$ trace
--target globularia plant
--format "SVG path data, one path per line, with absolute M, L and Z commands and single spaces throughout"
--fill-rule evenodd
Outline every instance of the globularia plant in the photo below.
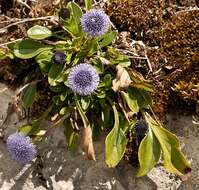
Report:
M 22 101 L 23 105 L 26 109 L 31 107 L 37 94 L 37 84 L 43 81 L 47 81 L 53 94 L 51 106 L 38 118 L 19 128 L 17 133 L 11 135 L 7 141 L 8 149 L 13 159 L 25 164 L 36 156 L 35 144 L 43 137 L 47 135 L 50 130 L 62 124 L 67 120 L 65 128 L 65 134 L 67 138 L 68 149 L 72 151 L 77 147 L 79 138 L 81 141 L 81 147 L 89 159 L 95 159 L 95 153 L 92 139 L 100 134 L 103 129 L 109 132 L 105 140 L 105 158 L 106 164 L 110 167 L 115 167 L 123 157 L 128 140 L 126 136 L 130 132 L 137 135 L 140 143 L 138 153 L 139 163 L 138 176 L 143 176 L 153 168 L 159 160 L 162 152 L 162 157 L 166 170 L 175 174 L 182 175 L 190 169 L 190 165 L 181 151 L 179 141 L 176 136 L 171 133 L 161 126 L 158 121 L 150 116 L 152 103 L 150 94 L 154 88 L 137 72 L 131 67 L 131 63 L 128 57 L 122 54 L 115 48 L 111 46 L 112 41 L 117 37 L 117 31 L 112 26 L 109 18 L 103 10 L 91 9 L 91 0 L 85 0 L 86 8 L 85 14 L 80 7 L 74 2 L 69 2 L 66 7 L 60 11 L 59 18 L 61 24 L 66 33 L 58 36 L 45 27 L 36 25 L 27 31 L 28 39 L 24 39 L 10 47 L 10 53 L 6 55 L 13 54 L 16 58 L 25 59 L 35 58 L 35 64 L 39 69 L 36 79 L 27 83 L 22 94 Z M 46 129 L 42 124 L 44 120 L 49 120 L 53 114 L 57 116 L 53 124 Z M 6 54 L 1 51 L 1 58 L 5 58 Z M 79 129 L 82 129 L 82 135 L 79 134 Z

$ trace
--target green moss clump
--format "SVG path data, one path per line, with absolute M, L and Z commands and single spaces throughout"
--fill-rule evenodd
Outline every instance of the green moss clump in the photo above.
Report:
M 176 98 L 169 95 L 174 91 L 179 98 L 187 103 L 187 104 L 192 106 L 195 105 L 195 111 L 198 105 L 199 95 L 198 93 L 199 89 L 199 52 L 199 34 L 198 29 L 199 11 L 184 11 L 175 14 L 171 19 L 171 21 L 167 23 L 157 32 L 153 34 L 153 38 L 156 42 L 159 47 L 153 51 L 149 48 L 147 53 L 150 60 L 153 65 L 156 65 L 157 69 L 160 68 L 165 72 L 161 80 L 161 90 L 157 88 L 156 96 L 159 96 L 160 93 L 163 99 L 156 100 L 158 106 L 164 102 L 168 105 L 170 96 L 172 99 Z
M 106 5 L 107 12 L 110 16 L 113 23 L 122 31 L 127 31 L 131 33 L 130 37 L 136 40 L 142 40 L 145 45 L 147 54 L 153 69 L 153 72 L 159 74 L 153 74 L 149 77 L 152 79 L 156 89 L 154 95 L 155 104 L 154 108 L 157 113 L 163 116 L 170 105 L 172 101 L 177 102 L 184 101 L 187 107 L 191 107 L 197 111 L 199 97 L 198 93 L 199 79 L 198 75 L 199 71 L 199 30 L 198 26 L 199 16 L 199 11 L 187 8 L 188 7 L 196 7 L 198 1 L 192 0 L 168 0 L 164 1 L 150 0 L 110 0 Z
M 157 0 L 144 0 L 142 1 L 138 0 L 111 0 L 107 2 L 106 6 L 106 10 L 109 15 L 111 19 L 118 28 L 122 30 L 127 30 L 131 32 L 139 33 L 147 31 L 148 29 L 158 25 L 159 21 L 159 13 L 160 9 L 159 8 L 159 4 Z

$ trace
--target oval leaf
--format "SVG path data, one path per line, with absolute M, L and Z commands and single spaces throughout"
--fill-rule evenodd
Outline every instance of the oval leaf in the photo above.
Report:
M 60 64 L 52 64 L 52 65 L 49 71 L 48 76 L 48 81 L 51 86 L 55 86 L 57 85 L 57 81 L 60 77 L 61 73 L 62 73 L 63 69 L 64 66 Z
M 143 114 L 145 115 L 146 120 L 160 144 L 163 154 L 164 162 L 164 166 L 167 171 L 173 173 L 180 175 L 184 175 L 189 168 L 190 170 L 190 164 L 187 160 L 184 155 L 181 151 L 180 149 L 180 145 L 179 141 L 176 136 L 168 131 L 164 128 L 159 125 L 156 121 L 155 122 L 148 113 Z
M 38 25 L 31 27 L 27 32 L 29 38 L 35 39 L 38 40 L 44 39 L 49 37 L 53 34 L 52 33 L 48 28 L 41 26 Z
M 150 92 L 144 91 L 146 90 L 136 88 L 134 87 L 130 87 L 129 89 L 128 87 L 128 92 L 131 96 L 136 98 L 139 108 L 148 108 L 150 104 L 151 105 L 152 103 L 152 99 L 150 94 L 148 93 Z
M 14 53 L 16 57 L 23 59 L 27 59 L 35 57 L 37 55 L 42 52 L 46 50 L 52 49 L 52 47 L 48 46 L 45 45 L 39 42 L 33 41 L 35 40 L 27 39 L 25 40 L 24 40 L 20 42 L 15 44 L 14 49 Z
M 113 128 L 106 138 L 105 143 L 105 158 L 106 162 L 109 167 L 115 167 L 119 162 L 122 158 L 125 152 L 126 142 L 126 138 L 121 128 L 119 128 L 119 118 L 118 113 L 114 104 L 113 109 L 114 113 L 115 123 Z
M 30 108 L 32 105 L 34 101 L 34 99 L 36 95 L 36 84 L 31 84 L 33 85 L 28 86 L 25 90 L 22 100 L 23 104 L 25 108 Z
M 160 149 L 160 145 L 156 137 L 154 135 L 150 128 L 149 131 L 147 135 L 144 138 L 141 143 L 139 147 L 138 155 L 140 166 L 139 170 L 138 171 L 137 176 L 142 176 L 147 174 L 155 165 L 159 160 L 161 151 Z
M 116 37 L 117 36 L 117 32 L 116 31 L 112 31 L 104 35 L 102 40 L 99 44 L 101 48 L 102 48 L 109 45 L 110 44 L 111 44 Z
M 134 97 L 130 95 L 128 94 L 130 93 L 126 93 L 122 91 L 121 90 L 121 94 L 123 99 L 127 104 L 129 108 L 130 108 L 132 112 L 137 113 L 139 111 L 139 107 L 137 101 L 138 100 Z
M 44 51 L 42 52 L 38 55 L 37 56 L 35 59 L 39 65 L 40 69 L 42 73 L 43 74 L 44 74 L 48 73 L 52 64 L 51 62 L 53 54 L 49 49 L 48 51 Z
M 79 5 L 74 2 L 69 2 L 67 6 L 68 10 L 69 8 L 70 14 L 70 19 L 69 19 L 65 22 L 64 23 L 64 29 L 69 32 L 72 36 L 77 36 L 82 33 L 81 32 L 80 19 L 81 18 L 83 13 L 82 12 L 81 7 L 80 9 Z

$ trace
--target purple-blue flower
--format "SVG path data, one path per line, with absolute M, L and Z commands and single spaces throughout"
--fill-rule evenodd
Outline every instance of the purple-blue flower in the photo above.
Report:
M 78 94 L 84 96 L 90 95 L 93 91 L 97 89 L 99 82 L 99 76 L 96 71 L 94 67 L 89 64 L 83 63 L 84 64 L 79 64 L 73 67 L 70 72 L 68 78 L 68 84 L 71 89 L 73 92 Z
M 9 136 L 7 140 L 7 148 L 9 152 L 11 155 L 12 159 L 17 161 L 23 164 L 25 164 L 32 160 L 36 155 L 36 151 L 37 152 L 35 147 L 36 146 L 31 143 L 31 139 L 28 137 L 27 137 L 20 133 L 14 133 Z
M 81 25 L 85 33 L 92 37 L 98 37 L 104 34 L 108 31 L 110 24 L 109 18 L 105 13 L 104 11 L 95 9 L 91 9 L 91 10 L 84 14 L 83 15 L 81 19 Z

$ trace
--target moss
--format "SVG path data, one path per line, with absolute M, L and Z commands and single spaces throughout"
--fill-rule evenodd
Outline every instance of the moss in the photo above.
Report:
M 198 66 L 199 58 L 199 36 L 198 29 L 199 11 L 190 11 L 188 12 L 180 12 L 176 14 L 172 17 L 171 22 L 165 24 L 160 31 L 156 32 L 153 36 L 153 41 L 154 39 L 159 47 L 157 50 L 150 51 L 152 50 L 148 49 L 148 54 L 149 58 L 153 65 L 156 65 L 156 69 L 161 68 L 165 72 L 161 82 L 161 91 L 158 86 L 155 97 L 161 95 L 161 99 L 156 100 L 157 108 L 162 104 L 165 105 L 165 110 L 169 102 L 170 92 L 175 91 L 177 96 L 179 96 L 181 100 L 186 102 L 188 107 L 194 105 L 195 109 L 196 109 L 198 102 L 199 97 L 198 93 L 199 75 L 199 64 Z
M 138 40 L 142 40 L 145 45 L 147 54 L 153 69 L 153 72 L 149 76 L 147 72 L 141 73 L 148 77 L 153 81 L 155 86 L 154 101 L 155 103 L 154 108 L 156 113 L 161 117 L 165 115 L 165 113 L 172 104 L 177 102 L 185 103 L 187 107 L 191 107 L 195 110 L 197 109 L 198 101 L 199 68 L 198 64 L 199 60 L 199 30 L 198 26 L 199 14 L 199 10 L 191 10 L 186 8 L 196 6 L 197 1 L 193 0 L 167 0 L 163 1 L 151 0 L 152 1 L 144 0 L 143 1 L 137 0 L 109 0 L 106 6 L 107 12 L 111 17 L 112 22 L 122 31 L 129 31 L 131 38 Z M 135 60 L 132 65 L 136 66 L 141 61 Z M 145 72 L 149 68 L 146 67 Z M 139 71 L 144 71 L 143 69 Z
M 149 0 L 151 1 L 145 0 L 142 1 L 138 0 L 110 0 L 106 5 L 106 9 L 108 14 L 109 14 L 111 19 L 118 28 L 122 30 L 127 30 L 131 32 L 138 33 L 136 34 L 141 35 L 142 32 L 146 32 L 149 29 L 157 25 L 158 25 L 159 19 L 158 19 L 160 14 L 159 13 L 160 9 L 159 8 L 159 4 L 157 0 Z

